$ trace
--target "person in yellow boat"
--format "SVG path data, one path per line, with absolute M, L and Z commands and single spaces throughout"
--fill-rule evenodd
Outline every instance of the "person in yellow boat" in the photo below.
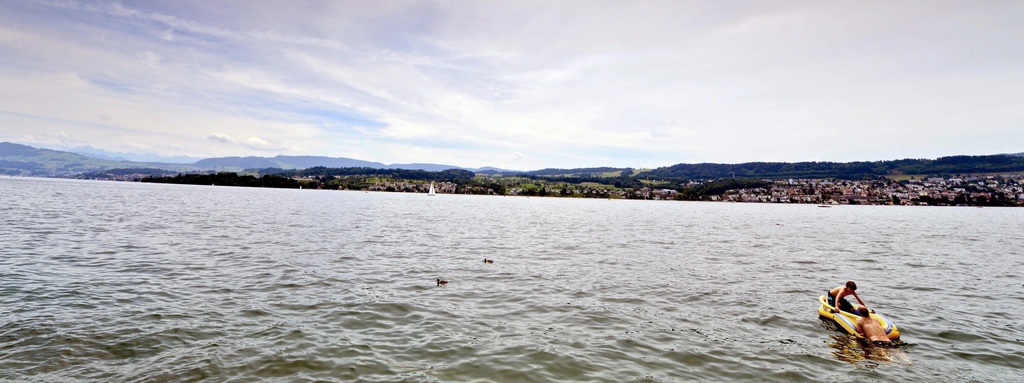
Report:
M 857 330 L 862 335 L 876 345 L 888 345 L 892 343 L 883 329 L 877 319 L 871 318 L 868 310 L 865 306 L 861 305 L 857 307 L 858 316 L 856 322 Z
M 866 306 L 856 293 L 857 285 L 852 281 L 847 281 L 844 286 L 839 286 L 830 290 L 827 295 L 828 299 L 828 304 L 837 310 L 853 313 L 858 313 L 845 297 L 849 295 L 853 295 L 861 306 Z

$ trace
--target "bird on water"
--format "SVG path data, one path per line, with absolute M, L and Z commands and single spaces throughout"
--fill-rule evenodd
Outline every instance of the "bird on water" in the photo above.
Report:
M 437 279 L 437 284 L 438 286 L 448 284 L 449 282 L 450 281 L 446 280 Z
M 486 259 L 486 258 L 482 261 L 485 263 L 494 263 L 494 260 L 490 259 Z

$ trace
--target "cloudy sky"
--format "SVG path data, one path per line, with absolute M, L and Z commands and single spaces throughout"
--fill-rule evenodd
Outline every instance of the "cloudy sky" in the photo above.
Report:
M 492 166 L 524 170 L 551 167 L 658 167 L 679 163 L 773 161 L 853 161 L 1024 152 L 1024 2 L 1018 1 L 468 1 L 18 1 L 0 1 L 0 140 L 50 148 L 94 147 L 109 151 L 195 157 L 235 156 L 318 155 L 394 163 L 427 162 L 472 167 Z

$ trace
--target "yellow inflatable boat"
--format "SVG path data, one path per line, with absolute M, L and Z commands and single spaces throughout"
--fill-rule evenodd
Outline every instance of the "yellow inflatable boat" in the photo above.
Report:
M 835 323 L 846 332 L 859 338 L 864 338 L 857 330 L 856 325 L 857 315 L 845 311 L 837 312 L 827 303 L 827 298 L 823 295 L 818 298 L 821 304 L 818 311 L 820 317 L 824 320 L 829 320 Z M 899 339 L 900 334 L 898 329 L 894 323 L 883 316 L 872 311 L 869 316 L 877 320 L 887 335 L 889 339 L 894 341 Z

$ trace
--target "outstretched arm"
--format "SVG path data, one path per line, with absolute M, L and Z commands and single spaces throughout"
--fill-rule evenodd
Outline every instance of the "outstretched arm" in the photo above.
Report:
M 852 294 L 856 299 L 860 305 L 867 307 L 867 306 L 859 297 L 855 291 L 852 291 Z

